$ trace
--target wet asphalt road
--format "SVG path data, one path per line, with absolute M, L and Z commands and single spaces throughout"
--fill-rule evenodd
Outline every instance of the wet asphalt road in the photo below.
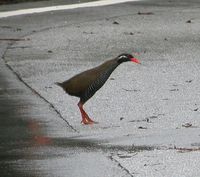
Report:
M 55 176 L 85 176 L 89 177 L 98 176 L 130 176 L 125 168 L 124 170 L 110 155 L 114 152 L 136 149 L 128 146 L 113 146 L 101 145 L 99 141 L 91 140 L 88 138 L 80 139 L 81 135 L 77 130 L 71 129 L 68 125 L 49 103 L 42 98 L 35 90 L 29 88 L 29 87 L 13 69 L 4 61 L 7 50 L 9 50 L 15 42 L 4 40 L 0 42 L 1 48 L 0 90 L 0 143 L 0 174 L 5 177 L 14 176 L 18 177 L 29 176 L 39 177 L 50 176 L 54 177 Z M 54 25 L 55 23 L 55 19 L 50 22 L 44 24 L 36 20 L 36 24 L 33 24 L 31 19 L 26 19 L 24 22 L 20 20 L 20 24 L 11 18 L 11 21 L 4 19 L 1 22 L 1 37 L 10 38 L 20 38 L 25 35 L 39 31 Z M 49 20 L 49 15 L 45 15 L 44 21 Z M 78 20 L 76 18 L 79 14 L 73 19 L 77 24 Z M 5 8 L 8 9 L 13 9 L 11 5 Z
M 15 39 L 20 40 L 0 40 L 0 47 L 0 152 L 0 175 L 5 176 L 42 176 L 90 177 L 115 176 L 179 176 L 199 176 L 199 132 L 199 87 L 199 54 L 200 4 L 196 1 L 164 1 L 147 1 L 121 4 L 105 7 L 78 9 L 0 19 L 0 38 Z M 119 67 L 105 86 L 94 98 L 87 103 L 86 109 L 100 124 L 93 126 L 81 126 L 80 121 L 80 115 L 76 106 L 78 99 L 63 94 L 61 89 L 55 86 L 53 82 L 65 80 L 80 71 L 97 65 L 106 59 L 117 55 L 123 52 L 136 52 L 143 63 L 140 67 L 127 64 Z

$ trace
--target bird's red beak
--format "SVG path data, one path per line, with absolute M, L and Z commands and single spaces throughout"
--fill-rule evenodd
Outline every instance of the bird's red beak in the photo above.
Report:
M 141 64 L 141 62 L 136 58 L 131 58 L 131 61 L 136 63 Z

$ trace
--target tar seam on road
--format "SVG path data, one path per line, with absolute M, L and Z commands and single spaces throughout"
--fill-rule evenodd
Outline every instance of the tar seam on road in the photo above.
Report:
M 20 76 L 10 65 L 6 63 L 5 58 L 6 53 L 9 47 L 13 45 L 15 43 L 13 42 L 9 44 L 8 45 L 3 55 L 2 54 L 2 58 L 7 68 L 17 77 L 20 82 L 21 82 L 27 87 L 40 98 L 45 101 L 45 102 L 49 104 L 49 105 L 57 114 L 62 120 L 66 122 L 69 127 L 74 131 L 78 133 L 80 132 L 71 125 L 70 124 L 61 114 L 51 102 L 50 102 L 45 98 L 38 92 L 23 80 Z
M 129 174 L 127 175 L 130 175 L 132 177 L 134 177 L 133 174 L 131 174 L 131 172 L 120 164 L 120 162 L 118 162 L 115 158 L 114 160 L 113 156 L 108 156 L 109 159 L 114 162 L 117 163 L 118 166 L 127 173 Z

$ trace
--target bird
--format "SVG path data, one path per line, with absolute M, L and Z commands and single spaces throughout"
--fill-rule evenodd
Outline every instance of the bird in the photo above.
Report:
M 54 83 L 56 84 L 62 88 L 67 94 L 80 98 L 80 100 L 77 105 L 78 105 L 82 118 L 82 119 L 81 123 L 86 125 L 91 124 L 98 123 L 90 118 L 83 108 L 83 105 L 101 88 L 105 83 L 114 70 L 121 64 L 129 61 L 134 62 L 138 64 L 141 64 L 139 60 L 130 54 L 123 53 L 113 59 L 111 59 L 96 67 L 85 71 L 78 74 L 67 80 L 63 82 L 58 82 Z

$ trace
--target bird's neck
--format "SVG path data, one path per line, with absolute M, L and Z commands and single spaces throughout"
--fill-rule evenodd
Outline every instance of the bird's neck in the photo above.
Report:
M 112 73 L 119 65 L 119 63 L 113 63 L 109 65 L 108 65 L 106 69 L 101 73 L 101 78 L 103 75 L 104 79 L 107 79 Z

